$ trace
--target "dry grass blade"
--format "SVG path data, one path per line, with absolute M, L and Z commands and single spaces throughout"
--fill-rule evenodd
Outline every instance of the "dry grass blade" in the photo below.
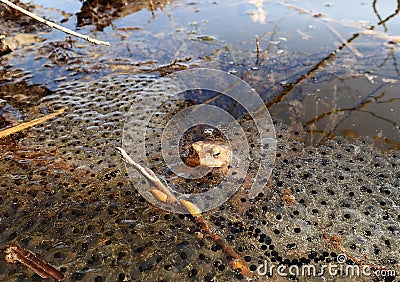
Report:
M 53 118 L 58 115 L 64 112 L 66 108 L 62 108 L 64 109 L 60 109 L 53 113 L 47 115 L 43 117 L 39 118 L 26 122 L 17 125 L 0 131 L 0 138 L 3 138 L 15 133 L 19 132 L 25 129 L 29 128 Z

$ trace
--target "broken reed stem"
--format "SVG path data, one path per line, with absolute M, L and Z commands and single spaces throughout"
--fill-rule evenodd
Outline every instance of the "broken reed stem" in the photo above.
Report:
M 9 263 L 16 263 L 17 261 L 21 263 L 32 270 L 42 278 L 52 278 L 58 281 L 62 280 L 64 278 L 64 274 L 60 271 L 56 269 L 52 266 L 36 257 L 33 253 L 26 249 L 21 247 L 17 244 L 11 243 L 5 251 L 5 260 Z
M 14 133 L 16 133 L 28 128 L 29 128 L 53 118 L 58 115 L 64 112 L 66 108 L 63 108 L 58 110 L 53 113 L 47 115 L 30 121 L 22 123 L 17 125 L 0 131 L 0 138 L 3 138 Z
M 257 63 L 258 65 L 261 50 L 260 47 L 258 34 L 257 36 L 256 34 L 255 38 L 256 44 L 257 59 Z
M 153 18 L 155 14 L 155 12 L 154 14 L 155 8 L 154 4 L 152 0 L 149 0 L 149 5 Z
M 156 200 L 181 208 L 186 212 L 189 212 L 193 217 L 203 233 L 210 236 L 215 243 L 220 245 L 223 251 L 231 258 L 229 262 L 230 267 L 234 270 L 240 270 L 241 275 L 248 277 L 252 277 L 253 275 L 243 258 L 220 236 L 212 230 L 203 218 L 201 209 L 193 203 L 187 200 L 182 199 L 178 200 L 164 185 L 154 172 L 148 168 L 144 167 L 132 160 L 125 150 L 120 147 L 115 147 L 121 154 L 123 158 L 128 164 L 132 165 L 134 169 L 140 173 L 157 188 L 150 189 L 150 192 Z
M 164 194 L 168 197 L 167 198 L 165 202 L 174 206 L 180 206 L 180 203 L 176 198 L 164 185 L 161 181 L 156 175 L 153 171 L 146 167 L 144 167 L 132 160 L 125 150 L 119 147 L 115 147 L 121 154 L 124 160 L 128 163 L 133 166 L 133 168 L 141 174 L 147 179 L 158 189 Z M 153 195 L 154 197 L 154 193 L 152 193 Z
M 54 28 L 59 30 L 63 32 L 83 39 L 89 42 L 96 44 L 102 44 L 110 47 L 110 43 L 105 41 L 97 40 L 88 36 L 80 34 L 81 33 L 76 32 L 64 27 L 42 18 L 22 8 L 7 0 L 0 0 L 0 2 L 24 14 L 44 24 L 45 24 L 51 28 Z

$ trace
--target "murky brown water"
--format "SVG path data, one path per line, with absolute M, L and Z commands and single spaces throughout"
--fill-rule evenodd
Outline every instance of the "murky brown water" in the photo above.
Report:
M 200 234 L 197 225 L 188 218 L 155 209 L 139 196 L 126 175 L 124 165 L 113 147 L 121 143 L 124 118 L 136 93 L 160 75 L 190 67 L 210 67 L 236 74 L 256 89 L 268 106 L 275 120 L 284 120 L 277 124 L 278 152 L 273 175 L 264 192 L 250 202 L 239 194 L 220 208 L 205 214 L 207 220 L 246 260 L 253 269 L 266 261 L 271 265 L 323 265 L 335 261 L 341 252 L 324 235 L 324 225 L 329 236 L 339 233 L 345 250 L 356 258 L 373 265 L 400 272 L 398 259 L 400 223 L 399 172 L 399 104 L 398 31 L 400 27 L 397 2 L 370 1 L 362 3 L 307 1 L 276 2 L 244 1 L 225 3 L 201 1 L 190 3 L 185 1 L 157 2 L 151 11 L 148 0 L 110 7 L 98 6 L 93 14 L 77 0 L 60 3 L 33 0 L 36 12 L 73 29 L 79 24 L 79 31 L 110 42 L 112 47 L 94 46 L 80 40 L 70 40 L 60 32 L 50 30 L 21 17 L 15 22 L 9 12 L 0 7 L 0 13 L 5 20 L 0 27 L 0 32 L 18 47 L 13 53 L 0 57 L 0 126 L 4 128 L 20 121 L 27 121 L 65 106 L 69 108 L 61 117 L 1 141 L 0 186 L 0 249 L 13 241 L 31 250 L 64 272 L 67 281 L 230 281 L 243 278 L 228 267 L 229 260 L 218 245 Z M 21 265 L 8 265 L 0 256 L 0 281 L 41 280 Z M 284 205 L 285 189 L 296 198 L 295 205 Z M 255 35 L 259 35 L 260 53 L 256 52 Z M 313 280 L 298 274 L 298 280 Z M 337 280 L 349 281 L 343 274 Z M 273 278 L 284 279 L 275 273 Z M 371 277 L 360 277 L 368 282 Z

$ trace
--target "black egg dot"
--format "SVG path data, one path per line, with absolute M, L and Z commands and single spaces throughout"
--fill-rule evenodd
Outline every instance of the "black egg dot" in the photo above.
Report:
M 246 262 L 250 262 L 251 261 L 251 257 L 249 256 L 245 256 L 244 259 Z
M 190 277 L 194 277 L 197 276 L 198 272 L 196 269 L 191 269 L 189 272 L 188 276 Z
M 349 219 L 351 217 L 350 214 L 346 214 L 348 213 L 344 214 L 344 218 Z
M 71 279 L 74 281 L 78 281 L 83 279 L 85 275 L 85 273 L 79 272 L 75 272 L 74 274 L 73 272 Z
M 311 259 L 315 259 L 313 258 L 317 257 L 318 254 L 316 252 L 312 252 L 308 254 L 308 258 Z
M 273 233 L 274 231 L 274 234 L 280 234 L 280 231 L 278 229 L 274 229 Z
M 252 265 L 251 264 L 249 268 L 251 271 L 255 271 L 257 268 L 257 266 L 253 264 Z
M 294 229 L 295 234 L 296 233 L 300 233 L 301 231 L 301 229 L 297 227 L 295 228 Z
M 187 254 L 184 252 L 182 252 L 181 251 L 180 256 L 182 259 L 186 259 L 187 258 Z
M 296 247 L 296 243 L 290 243 L 286 245 L 286 248 L 289 249 L 295 249 Z
M 236 274 L 235 275 L 236 279 L 241 280 L 244 278 L 242 274 L 238 273 Z
M 124 273 L 120 273 L 118 277 L 118 281 L 125 281 L 126 275 Z

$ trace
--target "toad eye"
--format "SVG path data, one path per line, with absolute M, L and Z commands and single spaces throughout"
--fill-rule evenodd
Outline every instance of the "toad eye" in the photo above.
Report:
M 212 150 L 212 155 L 214 158 L 218 158 L 219 157 L 221 152 L 219 152 L 221 151 L 215 148 Z
M 194 148 L 192 147 L 190 147 L 189 150 L 188 155 L 191 156 L 195 156 L 196 154 L 196 152 Z

